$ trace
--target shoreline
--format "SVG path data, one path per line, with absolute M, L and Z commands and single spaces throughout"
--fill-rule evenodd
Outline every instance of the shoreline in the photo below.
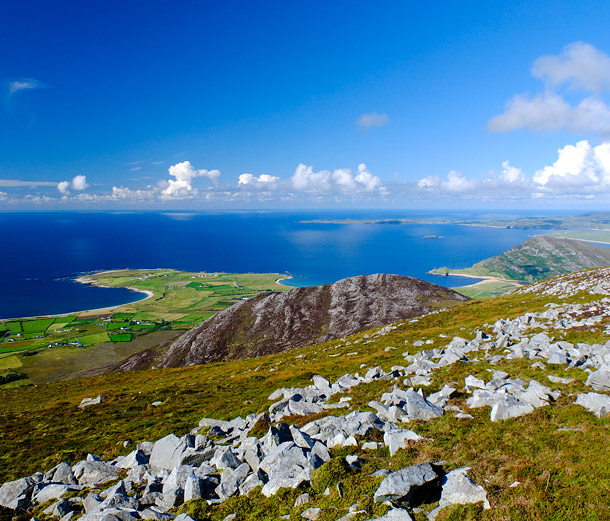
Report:
M 282 282 L 283 281 L 289 280 L 294 278 L 294 276 L 290 275 L 287 276 L 282 278 L 280 278 L 276 279 L 275 282 L 276 284 L 281 285 L 287 287 L 292 287 L 287 285 Z
M 448 271 L 447 274 L 450 276 L 456 276 L 460 277 L 478 279 L 483 279 L 479 282 L 488 281 L 495 281 L 507 283 L 514 284 L 518 286 L 524 286 L 528 284 L 522 282 L 513 280 L 505 279 L 497 277 L 489 276 L 479 276 Z M 431 274 L 437 276 L 444 277 L 444 274 L 440 274 L 429 272 Z M 471 285 L 477 284 L 476 282 Z M 461 285 L 457 287 L 462 287 Z
M 154 296 L 153 292 L 148 290 L 144 290 L 126 286 L 121 289 L 127 289 L 136 293 L 144 294 L 145 297 L 125 303 L 105 307 L 88 309 L 71 311 L 71 312 L 48 314 L 29 316 L 2 318 L 1 321 L 14 320 L 26 320 L 42 318 L 64 317 L 76 314 L 78 315 L 83 314 L 110 311 L 120 307 L 144 301 Z M 88 279 L 86 274 L 72 279 L 77 282 L 85 285 L 89 284 L 94 286 L 113 289 L 114 287 L 102 285 L 97 281 L 93 279 Z M 104 271 L 94 272 L 96 274 L 109 273 L 123 270 L 102 270 Z

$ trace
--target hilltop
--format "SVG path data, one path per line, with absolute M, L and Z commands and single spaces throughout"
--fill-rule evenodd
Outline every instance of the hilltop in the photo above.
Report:
M 468 268 L 461 269 L 441 268 L 433 269 L 431 273 L 441 275 L 448 273 L 452 275 L 463 275 L 477 277 L 491 277 L 524 283 L 536 282 L 548 278 L 585 269 L 610 265 L 610 249 L 583 241 L 550 237 L 540 235 L 527 240 L 523 243 L 499 255 L 481 261 Z
M 192 329 L 171 345 L 160 366 L 169 367 L 238 359 L 281 352 L 354 334 L 358 332 L 424 314 L 436 308 L 468 300 L 453 290 L 408 277 L 396 275 L 377 274 L 347 278 L 331 284 L 293 289 L 284 293 L 262 294 L 242 302 L 218 314 Z
M 610 270 L 605 268 L 562 276 L 503 296 L 466 302 L 384 327 L 274 355 L 200 366 L 119 373 L 0 391 L 0 481 L 25 477 L 22 505 L 36 494 L 51 499 L 23 516 L 50 519 L 44 510 L 87 512 L 85 520 L 130 512 L 166 520 L 183 511 L 198 520 L 222 521 L 228 514 L 246 520 L 279 518 L 364 521 L 385 515 L 389 508 L 382 501 L 389 498 L 397 508 L 388 518 L 425 520 L 436 514 L 436 520 L 608 519 L 608 503 L 598 500 L 610 491 L 610 472 L 605 455 L 610 406 L 608 355 L 610 351 Z M 388 490 L 399 476 L 422 476 L 423 493 L 406 497 Z M 75 479 L 79 484 L 52 489 L 45 482 Z M 98 484 L 91 470 L 104 471 L 111 481 Z M 80 408 L 81 400 L 99 395 L 101 403 Z M 66 500 L 52 500 L 52 490 L 69 490 Z M 290 483 L 280 480 L 299 470 Z M 48 471 L 65 459 L 71 463 Z M 3 520 L 11 517 L 10 511 L 2 510 Z

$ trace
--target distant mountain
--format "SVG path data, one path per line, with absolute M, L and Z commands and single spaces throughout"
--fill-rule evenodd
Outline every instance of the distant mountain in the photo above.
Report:
M 283 293 L 261 294 L 221 312 L 192 329 L 171 345 L 160 365 L 162 367 L 174 367 L 245 358 L 281 352 L 353 334 L 365 330 L 424 314 L 435 308 L 468 299 L 452 290 L 409 277 L 394 275 L 376 274 L 348 278 L 329 285 L 298 288 Z
M 436 274 L 442 274 L 446 272 L 459 275 L 486 276 L 529 283 L 584 269 L 610 265 L 610 249 L 583 241 L 550 237 L 542 235 L 532 238 L 502 254 L 486 259 L 475 264 L 470 268 L 453 270 L 446 268 L 432 270 Z

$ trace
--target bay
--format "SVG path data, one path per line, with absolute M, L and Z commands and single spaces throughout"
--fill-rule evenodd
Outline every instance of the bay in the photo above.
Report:
M 532 231 L 443 224 L 389 225 L 361 224 L 303 224 L 301 220 L 351 218 L 355 219 L 447 217 L 439 212 L 379 211 L 323 211 L 309 212 L 216 212 L 194 213 L 166 212 L 30 212 L 0 213 L 0 231 L 3 243 L 0 274 L 0 318 L 57 314 L 116 305 L 137 300 L 143 296 L 128 290 L 99 288 L 75 283 L 73 279 L 84 273 L 100 270 L 131 268 L 172 268 L 189 271 L 266 272 L 290 273 L 294 278 L 285 283 L 297 286 L 330 283 L 348 276 L 377 273 L 392 273 L 411 276 L 450 287 L 475 281 L 458 277 L 436 277 L 427 273 L 432 267 L 467 267 L 484 258 L 498 254 L 524 241 L 531 235 Z M 482 218 L 481 214 L 472 214 L 471 218 Z

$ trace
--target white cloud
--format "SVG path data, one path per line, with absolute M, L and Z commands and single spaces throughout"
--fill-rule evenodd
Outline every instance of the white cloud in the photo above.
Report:
M 548 92 L 531 98 L 521 95 L 517 95 L 506 104 L 505 112 L 492 118 L 488 124 L 488 129 L 492 132 L 505 132 L 524 128 L 536 131 L 553 131 L 564 127 L 569 118 L 571 107 L 561 96 Z
M 0 191 L 0 201 L 6 201 L 8 198 L 8 194 L 5 192 Z
M 560 96 L 552 92 L 548 92 L 531 98 L 521 95 L 517 95 L 507 103 L 505 112 L 492 118 L 488 124 L 488 130 L 492 132 L 506 132 L 523 128 L 534 131 L 547 132 L 564 129 L 576 132 L 591 132 L 604 135 L 610 133 L 610 108 L 601 100 L 591 97 L 585 98 L 577 106 L 572 107 Z
M 291 179 L 292 186 L 295 190 L 309 192 L 328 192 L 331 188 L 331 174 L 329 171 L 325 170 L 318 172 L 314 172 L 312 166 L 308 166 L 301 163 L 297 167 Z
M 508 160 L 502 163 L 503 169 L 500 178 L 505 182 L 510 184 L 519 183 L 525 181 L 525 175 L 523 171 L 519 168 L 511 166 Z
M 362 114 L 356 121 L 358 126 L 362 129 L 373 127 L 380 127 L 386 125 L 389 119 L 386 113 L 380 114 L 376 112 Z
M 77 191 L 82 191 L 88 188 L 89 186 L 86 181 L 86 175 L 77 175 L 73 177 L 72 181 L 62 181 L 57 184 L 57 188 L 61 194 L 69 194 L 69 187 Z
M 610 88 L 610 56 L 600 51 L 592 45 L 584 42 L 575 42 L 565 46 L 559 56 L 544 56 L 537 59 L 534 63 L 532 69 L 533 76 L 542 79 L 554 87 L 567 83 L 573 88 L 580 88 L 592 92 L 599 93 Z
M 558 159 L 554 163 L 539 170 L 534 174 L 533 181 L 546 190 L 567 192 L 574 191 L 594 192 L 607 191 L 610 187 L 610 142 L 593 147 L 587 140 L 578 141 L 575 145 L 568 145 L 558 150 Z
M 76 175 L 72 180 L 72 187 L 74 190 L 81 191 L 85 190 L 89 186 L 86 181 L 86 176 L 84 175 Z
M 280 181 L 280 177 L 273 176 L 266 174 L 262 174 L 258 177 L 255 176 L 249 173 L 244 173 L 239 176 L 238 186 L 243 187 L 250 187 L 258 189 L 272 190 L 277 188 L 277 186 Z
M 195 196 L 198 192 L 193 188 L 192 183 L 193 179 L 199 177 L 206 177 L 215 183 L 220 175 L 220 170 L 214 170 L 196 169 L 191 165 L 190 161 L 185 161 L 169 167 L 169 174 L 176 179 L 168 179 L 166 188 L 161 193 L 161 198 L 187 198 Z
M 150 186 L 145 189 L 132 190 L 126 187 L 121 187 L 113 186 L 111 198 L 115 200 L 127 200 L 142 201 L 151 200 L 155 198 L 157 194 L 158 190 L 157 190 Z
M 429 176 L 418 181 L 417 185 L 420 189 L 425 191 L 453 193 L 453 194 L 469 192 L 476 188 L 476 181 L 467 178 L 460 173 L 453 170 L 448 173 L 447 178 L 443 180 L 436 176 Z
M 355 178 L 356 182 L 367 192 L 371 192 L 380 186 L 381 182 L 380 178 L 371 174 L 364 163 L 360 163 L 358 167 L 358 173 Z
M 291 179 L 293 189 L 304 192 L 319 193 L 338 191 L 341 193 L 352 195 L 365 192 L 372 192 L 381 188 L 381 179 L 369 172 L 365 164 L 361 163 L 358 167 L 358 172 L 355 176 L 350 169 L 344 168 L 337 169 L 332 172 L 325 170 L 318 172 L 314 172 L 313 167 L 302 164 L 299 165 Z
M 43 88 L 47 86 L 38 80 L 25 78 L 23 79 L 13 81 L 8 83 L 9 93 L 9 97 L 18 92 L 24 90 L 31 90 Z
M 547 88 L 544 92 L 533 95 L 516 95 L 507 102 L 503 113 L 490 119 L 487 127 L 490 132 L 505 132 L 520 129 L 544 132 L 563 130 L 579 133 L 592 133 L 606 136 L 610 134 L 610 107 L 599 97 L 601 93 L 610 89 L 610 57 L 589 44 L 578 42 L 565 46 L 560 56 L 545 56 L 536 60 L 532 69 L 532 74 L 546 82 Z M 596 94 L 582 98 L 577 104 L 571 105 L 564 97 L 554 90 L 564 84 Z

